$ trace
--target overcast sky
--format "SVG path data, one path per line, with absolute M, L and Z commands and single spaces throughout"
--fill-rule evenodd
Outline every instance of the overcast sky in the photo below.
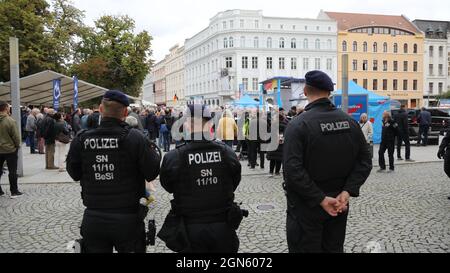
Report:
M 85 11 L 87 25 L 92 25 L 94 20 L 104 14 L 121 15 L 128 15 L 136 21 L 137 31 L 146 30 L 153 36 L 153 59 L 159 62 L 168 52 L 169 48 L 177 43 L 182 45 L 185 39 L 190 37 L 208 26 L 209 19 L 221 11 L 232 9 L 242 9 L 263 10 L 264 16 L 273 16 L 315 18 L 321 9 L 328 11 L 390 14 L 399 15 L 403 14 L 412 20 L 419 19 L 450 20 L 450 1 L 446 0 L 315 0 L 311 1 L 291 0 L 94 0 L 72 0 L 78 8 Z

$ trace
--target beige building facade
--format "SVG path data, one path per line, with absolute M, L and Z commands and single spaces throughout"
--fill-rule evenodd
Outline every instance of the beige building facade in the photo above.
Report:
M 185 104 L 184 93 L 184 78 L 185 74 L 184 65 L 184 46 L 174 45 L 170 50 L 170 54 L 165 58 L 166 88 L 166 106 L 172 107 L 180 105 Z
M 380 95 L 396 100 L 410 108 L 417 108 L 423 106 L 423 84 L 424 73 L 423 69 L 424 55 L 424 34 L 404 16 L 393 16 L 326 12 L 322 12 L 319 16 L 333 19 L 338 22 L 338 89 L 342 89 L 342 54 L 349 54 L 349 79 L 354 81 L 361 86 Z
M 165 69 L 165 64 L 166 60 L 165 59 L 154 65 L 154 66 L 151 73 L 151 77 L 153 78 L 154 90 L 154 103 L 158 105 L 165 105 L 166 103 L 166 81 L 165 76 L 166 78 Z

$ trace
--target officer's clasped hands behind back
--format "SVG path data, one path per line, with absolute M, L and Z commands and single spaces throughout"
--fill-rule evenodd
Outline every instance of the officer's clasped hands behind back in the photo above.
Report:
M 160 167 L 160 156 L 150 148 L 150 143 L 139 130 L 130 128 L 124 121 L 127 116 L 128 99 L 121 91 L 106 91 L 100 107 L 101 122 L 99 127 L 88 131 L 81 131 L 72 142 L 67 159 L 67 170 L 70 176 L 76 181 L 80 181 L 82 189 L 81 196 L 86 207 L 80 232 L 83 237 L 82 252 L 112 252 L 114 247 L 118 252 L 145 252 L 145 225 L 143 221 L 145 216 L 139 203 L 140 198 L 145 197 L 145 181 L 152 181 L 158 176 Z

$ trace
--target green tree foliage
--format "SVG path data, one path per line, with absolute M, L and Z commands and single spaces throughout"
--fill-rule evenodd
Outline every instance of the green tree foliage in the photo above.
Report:
M 135 21 L 127 16 L 103 16 L 95 22 L 95 28 L 89 30 L 84 32 L 81 40 L 77 47 L 75 59 L 77 63 L 72 68 L 72 73 L 78 75 L 80 79 L 86 80 L 101 86 L 112 89 L 119 89 L 133 96 L 137 96 L 145 78 L 152 64 L 151 55 L 151 36 L 145 31 L 134 35 L 135 25 Z
M 46 49 L 49 36 L 45 29 L 47 21 L 50 15 L 48 8 L 50 7 L 45 0 L 0 0 L 0 81 L 8 81 L 10 77 L 9 50 L 9 37 L 13 36 L 19 38 L 20 75 L 24 76 L 39 72 L 46 69 L 52 69 L 54 68 L 49 61 L 49 53 Z

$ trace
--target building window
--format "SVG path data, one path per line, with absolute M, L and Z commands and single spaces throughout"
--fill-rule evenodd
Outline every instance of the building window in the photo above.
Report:
M 431 95 L 433 93 L 434 89 L 434 83 L 432 82 L 429 83 L 429 89 L 428 91 Z
M 394 53 L 398 53 L 398 44 L 396 43 L 394 43 L 393 49 Z
M 442 58 L 443 58 L 444 54 L 443 48 L 441 45 L 439 48 L 439 57 Z
M 228 48 L 228 39 L 226 38 L 224 38 L 223 42 L 223 46 L 224 48 Z
M 273 61 L 272 57 L 268 57 L 266 58 L 267 64 L 267 69 L 273 69 Z
M 292 70 L 296 70 L 297 68 L 297 58 L 291 58 L 291 68 Z
M 440 95 L 443 93 L 443 84 L 441 81 L 438 85 L 438 91 Z
M 432 57 L 430 58 L 434 57 L 434 48 L 435 47 L 431 46 L 429 48 L 429 57 Z
M 353 52 L 357 52 L 358 50 L 358 45 L 356 41 L 354 41 L 353 44 Z
M 383 43 L 383 52 L 386 53 L 388 52 L 388 45 L 385 41 L 385 43 Z
M 408 80 L 404 80 L 403 83 L 403 90 L 406 91 L 408 90 Z
M 245 41 L 246 39 L 243 35 L 240 39 L 240 44 L 242 48 L 245 48 Z
M 399 80 L 395 79 L 393 81 L 393 90 L 396 91 L 398 90 L 398 81 Z
M 367 79 L 363 79 L 363 87 L 364 89 L 368 89 L 368 80 Z
M 243 89 L 246 91 L 250 90 L 248 88 L 248 78 L 242 78 Z
M 396 72 L 398 71 L 398 61 L 394 61 L 393 66 L 393 71 Z
M 403 70 L 404 72 L 408 72 L 408 61 L 404 61 L 404 66 Z
M 254 91 L 258 91 L 258 87 L 259 83 L 258 78 L 253 78 L 252 83 L 252 88 Z
M 358 69 L 358 62 L 355 58 L 353 61 L 353 71 L 357 71 Z
M 296 30 L 296 26 L 294 24 L 292 27 L 293 30 Z
M 388 87 L 388 81 L 389 80 L 385 79 L 383 81 L 383 91 L 387 91 Z
M 292 39 L 291 40 L 291 47 L 292 49 L 296 49 L 297 47 L 296 39 L 294 38 Z
M 309 59 L 307 58 L 303 58 L 303 69 L 304 71 L 308 71 L 309 69 Z
M 279 57 L 279 68 L 280 70 L 284 70 L 285 68 L 285 58 L 281 57 L 280 59 Z
M 285 48 L 285 39 L 284 38 L 280 38 L 279 43 L 279 48 Z
M 345 41 L 343 41 L 342 46 L 342 51 L 345 52 L 347 51 L 347 42 Z
M 404 46 L 404 53 L 407 54 L 408 52 L 408 44 L 405 43 Z
M 321 44 L 319 39 L 316 39 L 315 44 L 315 48 L 316 50 L 320 50 L 321 49 L 321 45 L 319 44 Z
M 374 60 L 373 63 L 373 71 L 378 71 L 378 60 Z
M 232 48 L 234 47 L 234 41 L 233 37 L 230 37 L 229 40 L 229 47 Z
M 284 29 L 284 25 L 281 24 L 280 27 L 280 29 Z
M 353 79 L 353 82 L 356 84 L 358 84 L 358 80 L 357 79 Z
M 368 62 L 369 61 L 365 60 L 363 62 L 363 71 L 368 71 Z
M 223 21 L 223 29 L 227 29 L 227 22 L 225 21 Z
M 252 69 L 258 69 L 258 57 L 252 57 Z
M 234 27 L 234 22 L 232 19 L 229 23 L 230 25 L 230 29 L 233 29 Z
M 226 62 L 226 68 L 231 68 L 233 67 L 232 62 L 232 57 L 227 57 L 225 58 Z
M 368 52 L 368 46 L 367 42 L 364 42 L 363 45 L 363 52 Z
M 328 49 L 332 49 L 332 41 L 333 40 L 329 39 L 327 41 L 327 47 Z
M 413 64 L 413 70 L 414 72 L 418 72 L 418 63 L 416 60 Z
M 433 64 L 429 64 L 429 75 L 432 76 L 434 75 L 434 65 Z
M 259 27 L 259 21 L 257 20 L 255 20 L 255 28 L 258 29 Z
M 308 49 L 309 48 L 309 44 L 308 39 L 304 39 L 303 43 L 303 47 L 304 49 Z
M 246 57 L 242 57 L 242 69 L 248 69 L 248 57 L 244 56 Z
M 267 39 L 267 48 L 272 48 L 272 38 L 270 37 L 268 38 Z
M 376 53 L 378 52 L 378 44 L 375 42 L 373 45 L 373 52 Z
M 245 22 L 242 18 L 240 21 L 240 28 L 244 28 L 245 24 Z
M 373 81 L 373 90 L 376 91 L 378 90 L 378 81 L 379 80 L 375 79 Z
M 388 61 L 384 60 L 383 63 L 383 70 L 384 72 L 388 71 Z
M 438 68 L 439 76 L 443 76 L 444 75 L 443 70 L 443 64 L 439 64 Z
M 258 37 L 254 37 L 254 48 L 259 48 L 259 38 Z
M 268 24 L 267 27 L 269 29 L 271 29 L 271 24 Z
M 418 81 L 417 80 L 413 80 L 413 90 L 416 91 L 418 90 Z
M 413 53 L 416 54 L 418 53 L 418 45 L 416 44 L 414 44 L 413 49 Z
M 327 61 L 327 70 L 330 71 L 332 70 L 332 59 L 328 58 Z
M 316 70 L 320 70 L 321 68 L 321 59 L 319 58 L 315 58 L 315 68 Z

